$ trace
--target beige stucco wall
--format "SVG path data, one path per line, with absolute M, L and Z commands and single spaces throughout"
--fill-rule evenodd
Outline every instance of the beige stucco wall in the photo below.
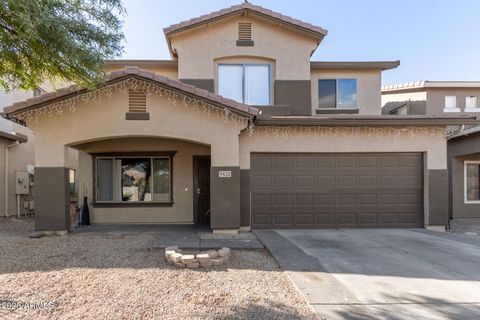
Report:
M 354 133 L 323 133 L 307 128 L 291 127 L 288 132 L 279 127 L 256 127 L 253 136 L 245 133 L 240 136 L 240 169 L 250 169 L 250 152 L 288 152 L 343 153 L 378 152 L 427 152 L 427 169 L 446 169 L 447 147 L 446 140 L 442 133 L 438 134 L 438 129 L 430 128 L 422 128 L 423 133 L 418 132 L 414 134 L 406 127 L 404 132 L 397 136 L 393 135 L 393 131 L 388 132 L 389 128 L 384 127 L 385 132 L 381 135 L 362 129 Z
M 318 79 L 357 79 L 357 105 L 360 115 L 381 115 L 381 69 L 312 69 L 311 76 L 312 113 L 313 115 L 318 106 Z
M 22 134 L 27 135 L 28 139 L 28 143 L 17 143 L 14 147 L 9 148 L 8 155 L 8 214 L 12 216 L 17 214 L 15 188 L 15 171 L 27 171 L 27 165 L 34 165 L 35 149 L 35 137 L 29 129 L 17 124 L 13 124 L 13 130 Z M 14 143 L 12 141 L 0 138 L 0 216 L 5 216 L 5 189 L 4 185 L 5 173 L 5 147 Z
M 36 166 L 43 167 L 65 166 L 69 161 L 71 152 L 64 146 L 70 146 L 90 141 L 119 137 L 161 137 L 185 140 L 211 146 L 212 166 L 238 166 L 238 137 L 240 130 L 246 127 L 246 119 L 235 122 L 225 120 L 222 110 L 217 114 L 214 108 L 208 113 L 189 105 L 184 105 L 180 98 L 173 101 L 155 94 L 147 95 L 147 110 L 150 114 L 150 121 L 137 121 L 125 120 L 125 114 L 128 110 L 128 97 L 126 93 L 117 90 L 112 96 L 99 102 L 93 102 L 77 103 L 75 111 L 71 111 L 66 107 L 62 115 L 42 115 L 28 123 L 36 134 L 37 140 Z
M 310 79 L 310 55 L 316 46 L 316 40 L 309 36 L 301 34 L 286 27 L 248 14 L 246 17 L 238 16 L 220 20 L 187 32 L 174 35 L 171 39 L 172 48 L 178 53 L 178 74 L 180 79 L 214 79 L 214 62 L 217 58 L 236 56 L 265 57 L 276 61 L 276 70 L 275 79 L 280 80 L 305 80 Z M 255 46 L 247 47 L 237 46 L 238 34 L 238 22 L 252 22 L 252 38 Z
M 112 223 L 127 223 L 131 224 L 152 223 L 193 223 L 193 164 L 192 157 L 196 155 L 209 155 L 211 150 L 208 146 L 170 139 L 140 138 L 125 138 L 123 139 L 106 140 L 86 144 L 79 146 L 80 150 L 79 165 L 77 172 L 77 187 L 80 199 L 82 199 L 86 189 L 89 202 L 93 201 L 93 191 L 92 157 L 88 154 L 107 152 L 134 152 L 177 151 L 173 159 L 172 169 L 173 173 L 173 206 L 169 207 L 107 208 L 90 207 L 91 220 L 93 224 Z

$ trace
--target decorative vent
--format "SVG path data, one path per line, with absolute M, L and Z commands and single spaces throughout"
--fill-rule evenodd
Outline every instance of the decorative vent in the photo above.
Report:
M 141 90 L 129 89 L 129 112 L 146 112 L 146 94 L 145 90 Z
M 252 39 L 251 34 L 252 28 L 251 23 L 239 23 L 238 28 L 238 40 L 241 41 L 251 41 Z

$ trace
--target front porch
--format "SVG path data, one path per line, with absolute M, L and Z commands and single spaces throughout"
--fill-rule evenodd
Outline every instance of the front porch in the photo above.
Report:
M 240 191 L 239 134 L 248 127 L 258 110 L 212 94 L 203 90 L 135 68 L 111 72 L 105 85 L 94 91 L 78 91 L 75 87 L 64 89 L 51 95 L 51 99 L 32 99 L 23 104 L 9 107 L 10 116 L 30 127 L 36 135 L 35 183 L 36 195 L 35 209 L 36 215 L 35 228 L 39 231 L 65 231 L 70 229 L 70 170 L 76 170 L 75 188 L 76 196 L 80 201 L 87 196 L 92 224 L 209 224 L 212 231 L 235 233 L 240 229 Z M 134 109 L 134 104 L 142 102 L 142 110 Z
M 65 168 L 37 168 L 40 209 L 37 213 L 35 226 L 37 230 L 62 230 L 63 225 L 67 230 L 78 221 L 67 211 L 59 212 L 64 200 L 56 198 L 61 180 L 69 190 L 75 190 L 76 196 L 80 204 L 86 196 L 92 225 L 96 226 L 123 225 L 127 230 L 138 225 L 169 225 L 176 226 L 183 225 L 216 232 L 237 233 L 240 227 L 240 167 L 212 167 L 211 146 L 201 143 L 170 138 L 156 137 L 113 137 L 72 144 L 65 146 Z M 65 173 L 75 170 L 74 181 Z M 48 211 L 42 210 L 47 205 L 57 206 Z M 56 210 L 57 215 L 52 217 L 52 209 Z M 54 187 L 51 181 L 56 181 Z

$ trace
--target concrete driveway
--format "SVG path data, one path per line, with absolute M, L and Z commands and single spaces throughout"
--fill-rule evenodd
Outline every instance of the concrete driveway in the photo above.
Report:
M 348 230 L 293 230 L 271 231 L 264 230 L 255 232 L 260 241 L 266 246 L 310 304 L 322 319 L 480 319 L 480 240 L 463 238 L 458 236 L 425 231 L 421 229 L 415 230 L 386 229 L 378 230 Z

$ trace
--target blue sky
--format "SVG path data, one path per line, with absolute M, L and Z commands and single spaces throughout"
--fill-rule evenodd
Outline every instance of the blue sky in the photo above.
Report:
M 329 33 L 313 56 L 311 60 L 336 61 L 401 60 L 401 67 L 383 73 L 383 84 L 420 80 L 480 80 L 480 0 L 303 0 L 252 0 L 253 3 L 325 28 Z M 128 13 L 125 19 L 124 32 L 126 39 L 124 59 L 170 59 L 163 32 L 163 28 L 172 24 L 233 5 L 241 2 L 241 0 L 178 0 L 174 1 L 146 0 L 123 0 Z

